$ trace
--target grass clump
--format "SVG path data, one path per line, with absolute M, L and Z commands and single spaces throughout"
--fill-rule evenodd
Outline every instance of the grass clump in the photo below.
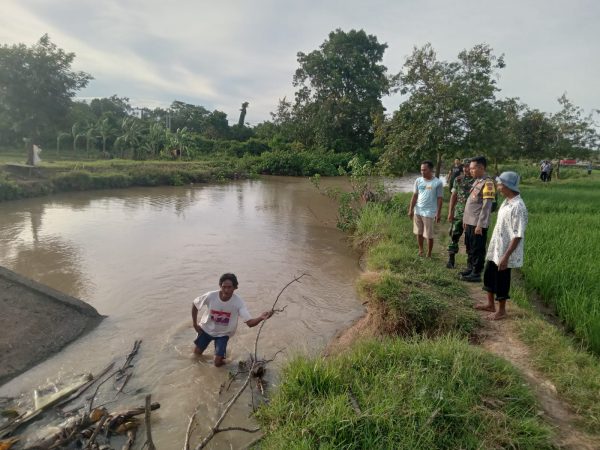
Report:
M 409 341 L 394 339 L 360 342 L 349 352 L 327 360 L 319 359 L 296 358 L 283 369 L 283 382 L 270 403 L 259 410 L 258 417 L 267 433 L 260 446 L 267 449 L 294 448 L 362 449 L 370 448 L 409 449 L 552 448 L 550 431 L 538 416 L 534 398 L 517 372 L 507 363 L 472 346 L 463 340 L 451 337 L 435 340 L 417 340 Z

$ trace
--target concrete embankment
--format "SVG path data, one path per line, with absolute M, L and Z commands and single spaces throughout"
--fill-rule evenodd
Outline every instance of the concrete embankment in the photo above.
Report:
M 17 274 L 0 266 L 0 385 L 37 364 L 95 327 L 104 318 L 93 307 L 79 299 L 72 297 Z

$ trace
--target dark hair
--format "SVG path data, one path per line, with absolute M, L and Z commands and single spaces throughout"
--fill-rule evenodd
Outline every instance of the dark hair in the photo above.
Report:
M 219 282 L 219 286 L 221 286 L 222 285 L 224 281 L 229 280 L 232 282 L 234 288 L 238 288 L 238 281 L 236 275 L 232 273 L 225 273 L 220 277 Z
M 471 162 L 475 162 L 476 164 L 481 165 L 485 168 L 487 168 L 487 161 L 485 157 L 483 156 L 477 156 L 472 158 L 471 157 Z
M 426 161 L 421 162 L 421 165 L 426 165 L 430 168 L 428 169 L 433 169 L 434 166 L 432 161 L 428 160 L 424 160 Z

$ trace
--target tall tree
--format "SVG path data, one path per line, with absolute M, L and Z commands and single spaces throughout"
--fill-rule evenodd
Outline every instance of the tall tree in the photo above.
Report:
M 382 159 L 382 164 L 390 171 L 401 171 L 419 160 L 428 159 L 436 161 L 436 174 L 439 175 L 441 163 L 444 157 L 468 151 L 479 150 L 489 144 L 485 140 L 488 135 L 489 119 L 494 111 L 495 94 L 497 90 L 495 76 L 497 70 L 504 67 L 503 57 L 494 56 L 490 47 L 486 45 L 476 45 L 471 49 L 460 52 L 455 62 L 440 61 L 431 45 L 427 44 L 421 48 L 415 48 L 412 55 L 408 57 L 400 77 L 401 93 L 408 95 L 408 99 L 401 104 L 388 127 L 390 134 L 386 139 L 387 143 Z
M 77 91 L 85 87 L 92 78 L 88 73 L 71 71 L 71 65 L 75 57 L 75 53 L 69 53 L 59 48 L 51 41 L 46 33 L 31 47 L 21 44 L 0 46 L 0 127 L 7 128 L 17 138 L 28 138 L 38 142 L 43 139 L 53 141 L 57 132 L 66 126 L 62 119 L 66 116 L 73 98 Z
M 297 56 L 299 66 L 294 76 L 294 86 L 298 88 L 295 97 L 294 113 L 295 119 L 301 122 L 306 132 L 300 139 L 307 145 L 342 151 L 367 151 L 373 137 L 373 115 L 383 110 L 381 99 L 383 95 L 388 94 L 393 81 L 387 76 L 387 68 L 381 63 L 387 44 L 380 44 L 375 36 L 366 34 L 363 30 L 346 32 L 338 29 L 329 34 L 328 38 L 318 49 L 306 54 L 300 51 Z

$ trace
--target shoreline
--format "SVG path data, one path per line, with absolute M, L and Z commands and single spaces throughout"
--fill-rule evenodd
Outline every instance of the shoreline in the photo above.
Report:
M 70 343 L 92 330 L 105 318 L 97 312 L 95 308 L 81 300 L 67 295 L 0 266 L 0 306 L 3 312 L 0 318 L 0 327 L 2 331 L 0 338 L 0 386 L 6 383 L 60 351 Z

